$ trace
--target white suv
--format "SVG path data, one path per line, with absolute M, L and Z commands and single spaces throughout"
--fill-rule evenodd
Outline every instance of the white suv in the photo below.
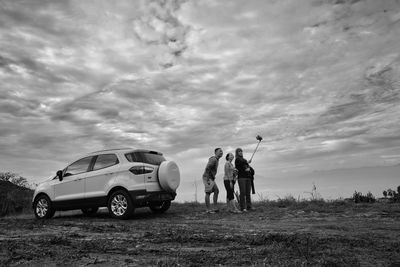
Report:
M 57 210 L 64 210 L 81 209 L 84 214 L 90 215 L 96 213 L 99 207 L 107 207 L 111 216 L 116 218 L 125 219 L 133 212 L 135 207 L 149 207 L 154 213 L 162 213 L 169 209 L 171 202 L 176 196 L 176 191 L 180 182 L 180 173 L 177 164 L 172 161 L 166 161 L 160 152 L 129 148 L 98 151 L 85 156 L 70 164 L 62 170 L 58 171 L 55 177 L 42 183 L 36 188 L 33 198 L 33 207 L 36 218 L 41 219 L 51 218 Z

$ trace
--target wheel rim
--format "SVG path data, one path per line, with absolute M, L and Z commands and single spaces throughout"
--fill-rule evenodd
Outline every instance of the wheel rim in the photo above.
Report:
M 48 203 L 46 199 L 42 198 L 37 203 L 36 208 L 36 212 L 39 217 L 45 217 L 48 211 Z
M 114 196 L 111 202 L 111 209 L 114 214 L 118 216 L 120 216 L 124 215 L 128 207 L 127 199 L 122 195 L 117 195 L 115 196 Z

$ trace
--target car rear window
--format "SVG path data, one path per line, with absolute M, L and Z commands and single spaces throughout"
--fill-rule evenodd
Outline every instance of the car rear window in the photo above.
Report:
M 140 162 L 155 165 L 160 165 L 163 161 L 167 160 L 164 157 L 156 152 L 134 152 L 126 154 L 125 155 L 128 161 L 133 162 Z

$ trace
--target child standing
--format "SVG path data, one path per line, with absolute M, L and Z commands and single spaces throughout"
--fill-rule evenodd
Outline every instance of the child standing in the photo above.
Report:
M 228 153 L 226 156 L 226 162 L 224 168 L 224 184 L 227 194 L 227 205 L 228 211 L 232 212 L 233 213 L 241 213 L 241 212 L 236 206 L 234 198 L 234 185 L 236 181 L 237 177 L 237 171 L 234 166 L 233 167 L 232 161 L 234 157 L 232 153 Z

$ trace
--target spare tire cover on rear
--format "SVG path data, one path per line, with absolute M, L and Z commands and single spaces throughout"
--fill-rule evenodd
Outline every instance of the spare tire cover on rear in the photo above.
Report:
M 163 161 L 159 167 L 158 173 L 159 177 L 159 182 L 162 188 L 166 191 L 171 192 L 175 192 L 178 187 L 180 183 L 180 174 L 179 169 L 177 165 L 174 161 Z

